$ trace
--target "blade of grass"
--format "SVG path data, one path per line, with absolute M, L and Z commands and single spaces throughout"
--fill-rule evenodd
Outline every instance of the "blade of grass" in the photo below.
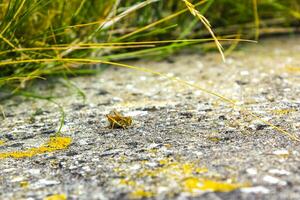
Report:
M 188 11 L 189 9 L 186 8 L 186 9 L 181 10 L 162 19 L 152 23 L 148 25 L 134 31 L 119 38 L 117 39 L 119 40 L 123 40 L 131 36 L 146 30 L 157 25 L 174 18 L 177 17 L 182 14 Z M 194 6 L 198 6 L 205 3 L 208 0 L 203 0 L 201 1 Z
M 253 2 L 253 11 L 254 15 L 255 29 L 255 40 L 258 40 L 259 39 L 259 35 L 260 21 L 258 11 L 257 0 L 252 0 Z
M 1 34 L 0 35 L 0 39 L 1 39 L 9 45 L 10 47 L 15 48 L 16 48 L 10 41 Z
M 52 96 L 44 96 L 30 92 L 21 91 L 15 94 L 16 95 L 22 96 L 24 97 L 38 99 L 45 100 L 56 105 L 58 107 L 59 111 L 61 114 L 59 125 L 58 129 L 55 134 L 57 136 L 61 135 L 61 131 L 64 124 L 65 118 L 65 113 L 63 107 L 55 101 L 52 99 L 56 98 Z
M 195 6 L 188 1 L 186 0 L 182 0 L 186 5 L 192 15 L 199 18 L 199 19 L 203 24 L 209 32 L 214 40 L 219 51 L 224 62 L 225 62 L 225 56 L 223 52 L 223 48 L 222 46 L 215 35 L 211 28 L 211 26 L 209 22 L 199 11 L 195 9 Z
M 23 0 L 20 5 L 18 9 L 14 15 L 13 17 L 4 28 L 1 32 L 0 35 L 4 35 L 4 34 L 10 26 L 12 23 L 14 21 L 21 11 L 26 1 L 27 0 Z
M 167 43 L 184 42 L 197 42 L 214 41 L 214 39 L 212 38 L 196 38 L 192 39 L 177 39 L 165 40 L 149 41 L 145 41 L 127 42 L 118 42 L 100 43 L 81 43 L 76 46 L 90 46 L 88 45 L 94 46 L 98 45 L 102 46 L 111 45 L 131 45 L 150 44 L 163 44 Z M 229 35 L 218 38 L 221 41 L 231 41 L 236 40 L 233 38 L 229 38 L 237 36 L 236 34 L 234 35 Z M 248 39 L 239 39 L 239 41 L 257 43 L 257 41 Z M 58 45 L 51 45 L 54 46 L 67 46 L 67 44 L 60 44 Z
M 99 45 L 90 46 L 86 46 L 78 45 L 63 47 L 65 46 L 59 46 L 45 47 L 41 47 L 23 48 L 17 48 L 12 50 L 8 50 L 0 52 L 0 56 L 2 54 L 12 53 L 10 52 L 20 52 L 31 51 L 29 52 L 38 51 L 49 51 L 47 50 L 55 51 L 70 50 L 70 49 L 74 50 L 93 49 L 128 49 L 135 48 L 133 49 L 141 48 L 145 48 L 154 47 L 156 46 L 152 44 L 138 45 L 134 45 L 120 46 L 116 46 L 102 45 L 102 47 L 99 43 Z

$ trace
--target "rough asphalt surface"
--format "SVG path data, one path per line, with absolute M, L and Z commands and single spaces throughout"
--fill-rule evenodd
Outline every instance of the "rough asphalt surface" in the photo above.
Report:
M 234 108 L 217 97 L 157 75 L 121 68 L 109 68 L 100 75 L 74 78 L 70 80 L 87 95 L 85 103 L 72 87 L 67 87 L 61 83 L 39 85 L 37 89 L 41 94 L 51 94 L 61 97 L 54 100 L 64 108 L 66 116 L 61 136 L 73 138 L 69 148 L 40 154 L 27 158 L 0 158 L 0 195 L 0 199 L 58 199 L 197 199 L 300 199 L 300 144 L 287 136 L 247 114 L 238 107 Z M 166 61 L 137 61 L 129 64 L 165 73 L 170 77 L 175 76 L 237 101 L 255 114 L 293 134 L 300 135 L 300 37 L 264 39 L 258 44 L 248 44 L 228 56 L 224 64 L 217 53 L 211 53 L 207 55 L 191 54 L 183 54 L 172 57 Z M 4 117 L 0 118 L 0 157 L 4 152 L 23 151 L 41 146 L 56 132 L 61 117 L 57 105 L 46 101 L 20 98 L 14 98 L 6 101 L 1 105 Z M 127 129 L 109 129 L 105 115 L 114 109 L 133 119 L 133 125 Z M 201 188 L 201 180 L 207 183 L 207 189 Z M 229 187 L 233 188 L 224 192 Z

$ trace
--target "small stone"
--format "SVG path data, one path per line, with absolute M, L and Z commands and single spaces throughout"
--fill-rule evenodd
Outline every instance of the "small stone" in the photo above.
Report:
M 269 125 L 261 124 L 257 124 L 255 128 L 257 130 L 262 130 L 268 126 Z
M 42 129 L 41 134 L 45 134 L 48 135 L 56 132 L 56 130 L 52 129 L 45 129 L 47 130 L 43 130 Z
M 267 175 L 263 177 L 263 181 L 264 181 L 270 184 L 278 185 L 282 185 L 283 186 L 287 184 L 285 181 L 281 181 L 281 180 L 275 177 L 268 175 Z
M 248 83 L 249 82 L 238 80 L 234 81 L 239 85 L 247 85 Z
M 192 118 L 193 117 L 193 113 L 189 112 L 182 112 L 179 114 L 187 118 Z
M 250 175 L 257 175 L 257 169 L 253 168 L 249 168 L 245 171 Z
M 98 95 L 106 95 L 110 93 L 106 90 L 102 89 L 100 89 L 97 94 Z
M 137 170 L 141 168 L 141 165 L 139 164 L 135 164 L 129 168 L 131 169 L 129 170 Z
M 146 111 L 139 111 L 138 110 L 134 111 L 126 112 L 125 114 L 131 117 L 142 116 L 144 116 L 148 114 L 148 112 Z
M 242 76 L 248 76 L 249 75 L 249 71 L 243 70 L 245 71 L 241 71 L 240 74 Z
M 275 169 L 271 169 L 270 168 L 269 173 L 279 175 L 288 175 L 291 173 L 285 170 Z
M 29 169 L 28 172 L 29 173 L 32 175 L 39 175 L 40 173 L 40 169 Z
M 75 110 L 80 110 L 86 106 L 85 104 L 72 104 L 72 109 Z
M 19 182 L 24 180 L 24 177 L 18 176 L 19 177 L 15 177 L 10 180 L 10 182 L 14 183 L 15 182 Z
M 43 188 L 49 186 L 57 185 L 61 182 L 53 180 L 51 180 L 43 179 L 42 179 L 38 180 L 38 181 L 31 184 L 31 188 L 34 189 L 38 189 Z
M 218 118 L 221 120 L 227 120 L 226 116 L 222 115 L 221 114 Z
M 286 156 L 290 154 L 288 150 L 284 149 L 279 149 L 281 150 L 276 150 L 272 153 L 275 155 L 284 156 Z
M 113 104 L 114 103 L 122 102 L 124 100 L 121 98 L 117 97 L 113 97 L 112 100 Z
M 242 191 L 240 192 L 247 193 L 257 193 L 268 194 L 270 192 L 269 189 L 266 188 L 262 186 L 257 186 L 255 187 L 251 187 L 243 188 L 239 189 Z
M 52 180 L 41 179 L 37 181 L 36 184 L 42 186 L 47 186 L 56 185 L 60 183 L 59 181 L 53 180 Z
M 90 172 L 91 170 L 91 168 L 89 166 L 86 166 L 82 167 L 83 170 L 87 172 Z

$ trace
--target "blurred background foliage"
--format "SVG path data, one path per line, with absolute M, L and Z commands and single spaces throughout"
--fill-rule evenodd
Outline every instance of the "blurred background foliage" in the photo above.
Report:
M 134 42 L 149 41 L 159 41 L 185 39 L 197 39 L 211 38 L 211 36 L 200 21 L 189 12 L 184 2 L 176 0 L 54 0 L 0 0 L 0 92 L 5 90 L 15 92 L 26 87 L 32 80 L 43 77 L 69 75 L 80 75 L 94 73 L 99 65 L 82 62 L 66 62 L 65 58 L 101 59 L 108 61 L 118 61 L 126 59 L 133 59 L 147 56 L 153 59 L 163 58 L 187 46 L 197 45 L 197 50 L 205 50 L 206 43 L 194 41 L 171 41 L 167 43 L 155 44 L 143 44 Z M 209 20 L 216 35 L 234 38 L 238 37 L 252 39 L 257 39 L 262 36 L 278 34 L 294 34 L 299 31 L 300 23 L 300 0 L 210 0 L 202 1 L 190 0 L 203 15 Z

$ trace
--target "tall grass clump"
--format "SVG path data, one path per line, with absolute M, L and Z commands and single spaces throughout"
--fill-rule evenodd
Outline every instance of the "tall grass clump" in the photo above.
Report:
M 173 53 L 189 45 L 194 45 L 205 42 L 215 43 L 224 59 L 221 43 L 223 38 L 234 37 L 238 34 L 245 38 L 256 39 L 261 35 L 279 33 L 286 33 L 296 31 L 299 25 L 300 13 L 299 0 L 288 0 L 284 1 L 276 0 L 225 0 L 221 1 L 207 0 L 198 1 L 176 0 L 132 0 L 128 1 L 114 0 L 105 1 L 101 0 L 90 1 L 86 0 L 0 0 L 0 93 L 4 91 L 13 94 L 26 89 L 34 79 L 44 79 L 50 76 L 82 75 L 94 73 L 99 64 L 114 62 L 126 59 L 134 59 L 142 57 L 161 58 Z M 92 62 L 96 59 L 106 62 Z

